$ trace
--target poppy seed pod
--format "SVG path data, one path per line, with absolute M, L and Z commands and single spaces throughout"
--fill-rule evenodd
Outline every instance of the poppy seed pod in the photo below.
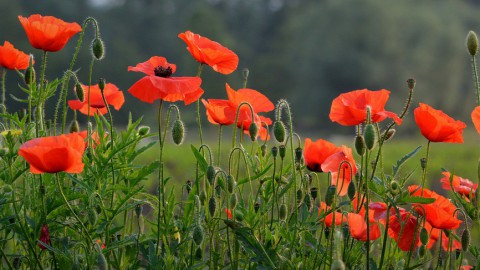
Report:
M 409 78 L 407 81 L 407 85 L 410 90 L 413 90 L 415 88 L 416 80 L 413 78 Z
M 275 147 L 272 147 L 271 151 L 273 158 L 276 158 L 278 153 L 278 147 L 274 146 Z
M 426 252 L 426 247 L 425 245 L 421 245 L 418 250 L 418 255 L 421 259 L 422 258 L 425 256 Z
M 98 78 L 98 87 L 103 94 L 103 92 L 104 91 L 106 84 L 106 80 L 104 78 L 100 78 L 99 80 Z
M 427 162 L 426 158 L 421 158 L 420 161 L 421 168 L 424 170 L 426 168 Z
M 355 138 L 355 148 L 358 155 L 363 156 L 365 153 L 365 149 L 366 149 L 365 145 L 365 141 L 362 135 L 357 135 Z
M 286 155 L 286 149 L 285 145 L 281 145 L 279 146 L 279 150 L 280 158 L 283 159 L 284 159 Z
M 36 74 L 35 70 L 33 66 L 30 66 L 25 70 L 24 75 L 24 80 L 27 85 L 29 85 L 33 83 L 35 83 L 36 79 Z
M 237 205 L 238 199 L 237 201 L 237 197 L 235 193 L 232 193 L 230 197 L 230 200 L 229 201 L 231 209 L 235 209 Z
M 193 230 L 192 237 L 196 245 L 200 246 L 203 240 L 204 234 L 202 227 L 201 226 L 201 225 L 197 224 L 194 228 Z
M 283 221 L 287 220 L 286 219 L 287 213 L 287 208 L 285 204 L 281 204 L 279 210 L 279 219 Z
M 302 202 L 303 198 L 304 195 L 302 190 L 300 189 L 299 188 L 296 192 L 296 199 L 298 204 L 300 204 Z
M 143 207 L 140 203 L 138 206 L 137 204 L 135 208 L 135 212 L 138 218 L 139 217 L 142 215 Z
M 216 200 L 214 196 L 211 196 L 208 203 L 208 209 L 211 217 L 213 217 L 215 213 L 217 205 L 217 204 Z
M 264 144 L 262 144 L 260 148 L 261 149 L 261 153 L 262 157 L 265 157 L 266 155 L 266 145 Z
M 469 53 L 471 56 L 475 56 L 477 54 L 479 46 L 479 43 L 478 38 L 475 32 L 473 31 L 469 31 L 469 32 L 467 35 L 466 43 L 467 49 Z
M 242 71 L 242 76 L 244 80 L 247 80 L 249 75 L 249 70 L 248 68 L 244 68 Z
M 232 193 L 236 184 L 235 181 L 234 177 L 231 175 L 230 174 L 227 178 L 227 191 L 230 193 Z
M 98 37 L 92 41 L 91 50 L 92 50 L 92 54 L 96 60 L 102 60 L 104 56 L 104 45 L 102 40 Z
M 147 135 L 147 133 L 148 135 L 150 131 L 150 127 L 148 126 L 140 126 L 138 129 L 138 135 L 143 136 Z
M 303 149 L 301 147 L 297 147 L 295 150 L 295 162 L 300 163 L 302 159 L 303 155 Z
M 429 236 L 426 228 L 423 227 L 420 233 L 420 238 L 421 242 L 423 245 L 427 245 L 430 237 Z
M 327 206 L 331 206 L 333 202 L 335 194 L 336 194 L 336 186 L 332 185 L 328 187 L 327 190 L 325 197 L 325 202 Z
M 207 168 L 206 175 L 207 179 L 210 184 L 210 185 L 214 185 L 214 180 L 216 171 L 215 170 L 214 166 L 210 165 Z
M 84 91 L 82 86 L 78 81 L 75 86 L 75 92 L 76 96 L 80 102 L 84 102 L 85 100 L 85 96 Z
M 466 228 L 463 232 L 461 238 L 461 240 L 462 250 L 466 252 L 468 250 L 470 243 L 471 238 L 470 233 L 470 231 Z
M 285 141 L 286 129 L 286 128 L 283 122 L 279 121 L 275 121 L 275 122 L 273 125 L 274 136 L 276 140 L 280 143 L 282 143 Z
M 312 187 L 310 190 L 310 194 L 313 199 L 315 200 L 318 196 L 318 188 L 316 187 Z
M 176 145 L 180 145 L 183 141 L 184 137 L 185 129 L 183 122 L 179 119 L 178 119 L 174 121 L 172 131 L 172 138 L 174 142 Z
M 79 122 L 77 120 L 73 120 L 71 123 L 69 131 L 70 131 L 70 133 L 76 132 L 78 133 L 80 129 L 79 126 Z
M 251 141 L 256 141 L 256 138 L 258 134 L 258 127 L 256 123 L 254 122 L 252 122 L 249 127 L 249 133 Z
M 389 130 L 385 133 L 384 134 L 384 141 L 387 141 L 393 138 L 396 132 L 396 130 L 395 129 L 391 129 Z
M 377 139 L 376 132 L 374 126 L 371 124 L 367 124 L 365 127 L 364 134 L 365 142 L 365 146 L 366 146 L 368 150 L 372 150 L 375 146 Z

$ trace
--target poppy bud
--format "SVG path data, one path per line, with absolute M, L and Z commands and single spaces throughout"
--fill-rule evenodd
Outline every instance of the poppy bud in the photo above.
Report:
M 283 159 L 284 159 L 286 155 L 286 149 L 285 145 L 281 145 L 279 146 L 279 150 L 280 158 Z
M 283 221 L 287 220 L 286 219 L 287 213 L 287 208 L 285 204 L 281 204 L 279 210 L 279 219 Z
M 331 206 L 333 202 L 336 191 L 336 186 L 332 185 L 328 187 L 327 190 L 325 198 L 325 202 L 327 206 Z
M 255 213 L 257 213 L 260 207 L 260 203 L 258 202 L 257 201 L 254 205 L 254 209 Z
M 172 136 L 173 140 L 176 145 L 180 145 L 183 142 L 185 129 L 184 126 L 183 122 L 180 120 L 178 119 L 174 121 L 172 131 Z
M 214 196 L 211 196 L 208 203 L 208 209 L 211 217 L 213 217 L 215 213 L 217 205 L 216 204 L 216 200 Z
M 192 237 L 196 245 L 200 246 L 203 240 L 204 234 L 202 227 L 201 226 L 201 225 L 198 224 L 194 227 Z
M 310 190 L 310 194 L 313 199 L 315 200 L 318 196 L 318 188 L 316 187 L 312 187 Z
M 427 230 L 423 227 L 420 233 L 420 238 L 421 242 L 423 245 L 427 245 L 429 240 L 429 236 Z
M 104 78 L 100 78 L 99 80 L 98 78 L 98 86 L 101 92 L 103 93 L 104 89 L 105 89 L 106 81 Z
M 143 207 L 140 203 L 138 206 L 137 204 L 135 208 L 135 212 L 138 218 L 139 217 L 142 215 L 143 210 Z
M 186 185 L 187 194 L 189 194 L 192 188 L 192 182 L 189 180 L 187 180 Z
M 33 66 L 30 66 L 25 70 L 24 75 L 24 80 L 27 85 L 29 85 L 33 83 L 35 83 L 36 79 L 36 74 L 35 70 Z
M 273 125 L 274 136 L 276 140 L 280 143 L 282 143 L 285 141 L 286 129 L 286 128 L 283 122 L 279 121 L 275 121 L 275 122 Z
M 201 203 L 201 205 L 204 205 L 206 198 L 206 194 L 204 190 L 202 190 L 199 195 L 199 199 Z
M 82 86 L 78 81 L 75 86 L 75 91 L 76 97 L 77 97 L 79 101 L 84 102 L 85 100 L 84 91 Z
M 303 191 L 300 189 L 299 188 L 296 192 L 296 196 L 297 204 L 300 204 L 302 202 L 303 196 Z
M 461 240 L 462 250 L 466 252 L 468 250 L 470 243 L 471 238 L 469 230 L 466 228 L 463 232 L 461 238 Z
M 469 31 L 469 32 L 467 35 L 466 43 L 467 49 L 469 53 L 471 56 L 475 56 L 477 54 L 479 46 L 479 43 L 478 38 L 475 32 L 473 31 Z
M 79 124 L 77 120 L 73 120 L 71 123 L 69 131 L 71 132 L 69 133 L 78 132 L 79 132 L 80 128 L 79 129 Z
M 346 267 L 343 261 L 339 259 L 334 260 L 331 266 L 331 270 L 345 270 L 346 268 Z
M 351 181 L 348 187 L 347 192 L 348 197 L 352 202 L 355 197 L 356 191 L 356 187 L 354 181 Z
M 149 134 L 150 130 L 150 127 L 148 126 L 140 126 L 138 129 L 138 133 L 140 136 L 144 136 L 148 134 Z
M 92 42 L 91 48 L 92 52 L 93 55 L 96 60 L 102 60 L 104 56 L 104 46 L 103 42 L 100 38 L 96 37 Z
M 368 124 L 365 126 L 364 135 L 365 141 L 365 145 L 368 150 L 372 150 L 375 146 L 377 140 L 376 135 L 376 133 L 373 125 L 372 124 Z
M 197 260 L 201 260 L 203 257 L 203 252 L 201 247 L 198 247 L 195 252 L 195 257 Z
M 258 134 L 258 127 L 256 123 L 252 122 L 249 127 L 249 133 L 251 141 L 256 141 L 256 138 Z
M 302 159 L 303 155 L 303 149 L 300 147 L 299 147 L 295 149 L 295 162 L 300 163 Z
M 230 193 L 232 193 L 236 184 L 235 181 L 234 177 L 231 175 L 230 174 L 227 178 L 227 191 Z
M 266 155 L 266 146 L 267 145 L 263 144 L 261 146 L 261 153 L 262 157 L 265 157 Z
M 231 209 L 235 209 L 237 205 L 238 199 L 237 201 L 237 197 L 235 193 L 232 193 L 230 197 L 229 203 L 231 208 Z
M 383 138 L 384 136 L 384 141 L 387 141 L 394 137 L 394 136 L 396 132 L 396 130 L 395 129 L 392 129 L 388 130 L 385 134 L 384 132 Z
M 421 245 L 418 250 L 418 254 L 420 258 L 423 258 L 425 256 L 426 252 L 426 247 L 425 245 Z
M 215 175 L 216 172 L 214 167 L 211 165 L 210 164 L 207 168 L 206 175 L 207 179 L 210 184 L 210 185 L 214 185 L 214 181 Z
M 365 141 L 362 135 L 357 135 L 355 139 L 355 148 L 358 155 L 363 156 L 365 153 Z
M 393 195 L 397 195 L 400 191 L 400 188 L 398 182 L 394 180 L 393 179 L 390 183 L 390 188 Z
M 108 269 L 108 265 L 107 261 L 102 252 L 99 252 L 97 259 L 97 263 L 98 269 L 102 270 L 106 270 Z
M 215 192 L 218 198 L 219 197 L 221 196 L 221 186 L 220 185 L 216 185 L 215 188 Z
M 413 78 L 409 78 L 407 81 L 407 85 L 410 90 L 413 90 L 415 88 L 416 80 Z
M 278 153 L 278 149 L 275 145 L 274 147 L 272 147 L 271 151 L 273 158 L 276 158 Z
M 420 161 L 421 168 L 424 170 L 426 168 L 427 162 L 426 158 L 421 158 Z

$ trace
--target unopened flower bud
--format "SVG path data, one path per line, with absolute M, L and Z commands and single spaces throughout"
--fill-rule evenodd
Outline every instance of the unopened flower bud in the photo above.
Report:
M 298 204 L 300 204 L 302 202 L 303 198 L 304 195 L 302 190 L 300 189 L 299 188 L 296 192 L 296 199 Z
M 82 86 L 78 81 L 75 86 L 75 92 L 76 96 L 80 102 L 84 102 L 85 100 L 85 96 L 84 91 Z
M 356 191 L 356 187 L 354 181 L 351 181 L 348 187 L 347 192 L 348 197 L 352 202 L 355 197 Z
M 357 135 L 355 138 L 355 148 L 358 155 L 363 156 L 365 153 L 366 149 L 365 145 L 365 141 L 362 135 Z
M 364 134 L 365 142 L 365 146 L 366 146 L 368 150 L 372 150 L 374 148 L 377 141 L 377 138 L 375 129 L 373 125 L 374 124 L 367 124 L 365 127 Z
M 273 157 L 276 158 L 278 153 L 278 147 L 274 146 L 273 148 L 272 146 L 271 152 Z
M 214 196 L 211 196 L 208 203 L 208 209 L 211 217 L 213 217 L 215 213 L 217 205 L 216 200 Z
M 216 172 L 215 169 L 213 165 L 209 165 L 207 168 L 206 175 L 206 177 L 208 181 L 211 184 L 209 185 L 214 185 L 214 180 Z
M 316 187 L 312 187 L 310 190 L 310 194 L 313 199 L 315 200 L 318 196 L 318 188 Z
M 78 133 L 80 129 L 79 124 L 80 123 L 76 120 L 73 120 L 71 123 L 69 131 L 70 131 L 70 133 L 76 132 Z
M 99 80 L 98 78 L 98 86 L 101 92 L 103 93 L 104 90 L 106 85 L 106 80 L 104 78 L 100 78 Z
M 150 130 L 150 127 L 148 126 L 140 126 L 138 129 L 138 133 L 140 136 L 144 136 L 148 134 L 149 134 Z
M 234 177 L 232 175 L 228 175 L 230 176 L 227 176 L 227 190 L 229 193 L 233 193 L 233 191 L 235 187 L 236 184 L 235 181 Z
M 325 202 L 327 206 L 331 206 L 333 202 L 335 196 L 336 190 L 336 186 L 332 185 L 328 187 L 327 190 L 325 197 Z
M 256 141 L 256 138 L 258 134 L 258 127 L 256 123 L 254 122 L 252 122 L 249 127 L 249 133 L 251 141 Z
M 104 45 L 102 40 L 98 37 L 92 41 L 92 53 L 95 59 L 98 60 L 102 60 L 104 56 Z
M 420 233 L 420 238 L 421 242 L 423 245 L 427 245 L 430 237 L 429 236 L 426 228 L 423 227 Z
M 310 210 L 312 207 L 313 206 L 312 201 L 310 194 L 305 194 L 304 201 L 305 204 L 308 210 Z
M 286 155 L 286 149 L 285 145 L 281 145 L 279 146 L 279 150 L 280 158 L 283 159 L 284 159 Z
M 203 257 L 203 252 L 201 247 L 200 246 L 196 249 L 195 253 L 195 257 L 197 260 L 201 260 Z
M 261 153 L 262 157 L 265 157 L 266 155 L 266 144 L 262 144 L 261 147 Z
M 421 245 L 418 250 L 418 254 L 420 258 L 423 258 L 425 256 L 426 252 L 426 247 L 425 245 Z
M 230 197 L 229 203 L 231 208 L 231 209 L 235 209 L 237 205 L 238 202 L 236 193 L 232 193 Z
M 300 163 L 302 159 L 303 155 L 303 149 L 301 147 L 297 147 L 295 150 L 295 162 Z
M 461 237 L 461 241 L 462 249 L 463 251 L 467 251 L 469 247 L 471 238 L 470 233 L 470 231 L 466 228 L 463 232 Z
M 178 119 L 174 121 L 172 131 L 172 138 L 174 142 L 176 145 L 180 145 L 183 141 L 184 137 L 185 129 L 183 122 L 179 119 Z
M 139 204 L 140 205 L 136 205 L 135 209 L 135 213 L 137 217 L 140 217 L 142 215 L 143 209 L 143 205 Z
M 36 79 L 36 74 L 35 70 L 33 66 L 30 66 L 25 70 L 24 75 L 24 80 L 27 85 L 29 85 L 33 83 L 35 83 Z
M 193 230 L 192 237 L 194 241 L 197 246 L 201 245 L 202 242 L 204 237 L 204 233 L 202 228 L 201 225 L 197 224 L 194 228 Z
M 407 85 L 410 90 L 413 90 L 415 88 L 416 80 L 413 78 L 409 78 L 407 81 Z
M 387 141 L 393 138 L 396 132 L 396 130 L 395 129 L 391 129 L 389 130 L 385 133 L 384 134 L 384 141 Z
M 469 53 L 471 56 L 475 56 L 477 54 L 479 47 L 479 43 L 478 38 L 475 32 L 473 31 L 469 31 L 469 32 L 467 35 L 466 43 L 467 49 Z
M 285 204 L 281 204 L 279 210 L 279 219 L 283 221 L 287 220 L 286 219 L 287 213 L 287 208 Z
M 286 132 L 286 128 L 283 122 L 279 121 L 275 121 L 275 122 L 273 125 L 274 136 L 276 140 L 280 143 L 284 143 L 285 139 Z

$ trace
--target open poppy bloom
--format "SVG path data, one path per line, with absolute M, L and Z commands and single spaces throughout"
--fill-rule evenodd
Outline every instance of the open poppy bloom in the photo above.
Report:
M 473 196 L 471 197 L 473 197 L 478 187 L 478 184 L 473 184 L 470 180 L 454 175 L 453 174 L 452 185 L 450 185 L 450 180 L 451 174 L 448 172 L 443 172 L 444 177 L 439 181 L 442 183 L 442 188 L 446 190 L 452 190 L 451 186 L 453 186 L 454 191 L 458 193 L 467 197 Z
M 432 203 L 428 204 L 414 204 L 415 210 L 420 214 L 425 216 L 427 221 L 431 224 L 433 228 L 450 230 L 458 228 L 462 221 L 457 218 L 456 209 L 455 205 L 446 198 L 432 191 L 425 188 L 422 188 L 416 185 L 412 185 L 407 188 L 412 196 L 420 196 L 426 198 L 433 198 L 436 200 Z
M 303 154 L 305 163 L 307 168 L 311 171 L 316 172 L 323 172 L 321 165 L 328 157 L 335 153 L 340 151 L 341 148 L 326 140 L 320 139 L 314 142 L 310 138 L 306 138 L 305 141 Z
M 91 116 L 97 113 L 104 116 L 108 111 L 104 102 L 101 91 L 98 85 L 93 85 L 89 87 L 84 85 L 82 85 L 83 90 L 85 94 L 85 97 L 83 103 L 79 100 L 69 100 L 68 103 L 71 109 L 75 110 L 79 110 L 83 114 L 87 115 L 89 110 L 88 103 L 88 96 L 90 96 L 90 116 Z M 108 104 L 112 106 L 117 110 L 121 108 L 124 103 L 124 95 L 115 85 L 111 83 L 105 84 L 104 92 L 105 98 Z
M 478 106 L 472 111 L 471 116 L 471 118 L 474 125 L 478 133 L 480 134 L 480 106 Z
M 432 227 L 429 222 L 425 222 L 425 228 L 429 233 L 429 240 L 426 247 L 430 249 L 434 246 L 435 242 L 440 239 L 442 247 L 445 251 L 450 251 L 457 250 L 461 249 L 461 243 L 453 237 L 452 238 L 451 244 L 451 248 L 449 248 L 449 238 L 446 233 L 446 232 Z M 449 233 L 454 233 L 454 231 L 450 231 Z
M 400 218 L 397 214 L 390 216 L 389 221 L 388 235 L 395 240 L 399 248 L 403 251 L 408 251 L 415 248 L 420 245 L 420 241 L 419 237 L 420 233 L 420 228 L 416 225 L 418 225 L 418 219 L 408 212 L 400 212 Z
M 333 219 L 335 216 L 335 224 L 336 226 L 341 225 L 341 224 L 346 222 L 347 220 L 343 214 L 339 212 L 335 211 L 328 214 L 324 216 L 325 217 L 319 221 L 321 221 L 325 222 L 326 227 L 331 227 L 333 223 Z M 330 211 L 330 207 L 325 204 L 327 203 L 321 202 L 318 211 L 318 215 L 321 216 L 325 214 Z
M 206 100 L 202 99 L 202 103 L 203 103 L 206 109 L 207 118 L 209 122 L 213 124 L 224 125 L 230 125 L 234 123 L 235 117 L 235 113 L 229 100 L 212 99 Z
M 433 108 L 426 104 L 420 103 L 418 107 L 414 111 L 415 122 L 416 122 L 423 136 L 432 142 L 463 143 L 462 130 L 466 128 L 466 124 L 458 120 L 455 120 L 446 114 L 439 110 Z
M 321 167 L 322 171 L 326 172 L 330 172 L 332 176 L 332 185 L 337 186 L 337 191 L 339 196 L 343 196 L 347 194 L 349 185 L 353 176 L 356 174 L 357 170 L 356 164 L 352 154 L 352 150 L 346 146 L 342 145 L 339 151 L 331 155 L 322 163 Z
M 349 213 L 348 212 L 347 219 L 349 226 L 351 236 L 356 239 L 365 242 L 367 241 L 367 224 L 365 220 L 365 210 L 363 214 Z M 369 218 L 370 227 L 369 236 L 369 240 L 373 241 L 380 237 L 381 233 L 380 229 L 377 222 L 372 218 Z M 372 214 L 368 213 L 372 217 Z
M 82 173 L 84 166 L 82 158 L 85 148 L 85 143 L 83 138 L 76 133 L 69 133 L 71 134 L 64 135 L 36 138 L 28 141 L 21 145 L 18 154 L 23 157 L 30 165 L 30 172 L 34 174 L 63 172 L 72 173 Z
M 224 74 L 229 74 L 236 70 L 238 63 L 239 59 L 237 55 L 232 51 L 218 43 L 194 33 L 190 31 L 186 31 L 185 33 L 181 33 L 177 36 L 181 39 L 188 45 L 187 49 L 196 60 L 202 64 L 206 64 L 210 66 L 217 72 Z
M 71 37 L 82 30 L 79 24 L 75 23 L 67 23 L 62 20 L 52 16 L 43 16 L 35 13 L 27 18 L 18 15 L 18 17 L 24 29 L 31 44 L 34 48 L 50 52 L 55 52 L 61 50 L 66 44 Z
M 44 224 L 41 229 L 40 236 L 39 240 L 44 243 L 50 245 L 51 245 L 51 242 L 48 228 L 47 224 Z M 41 243 L 38 243 L 39 248 L 43 250 L 46 249 L 48 248 Z
M 385 105 L 388 100 L 390 92 L 388 90 L 382 89 L 377 91 L 373 91 L 366 89 L 361 90 L 357 90 L 342 94 L 333 100 L 329 116 L 332 122 L 336 122 L 345 126 L 355 126 L 364 123 L 367 119 L 367 107 L 370 108 L 372 122 L 375 123 L 380 122 L 387 118 L 392 118 L 399 126 L 403 121 L 395 113 L 384 110 Z
M 142 72 L 147 75 L 135 83 L 128 91 L 135 97 L 144 102 L 152 103 L 156 100 L 161 99 L 168 102 L 183 101 L 187 105 L 199 99 L 204 91 L 200 88 L 201 80 L 199 77 L 170 77 L 176 72 L 176 65 L 167 62 L 166 58 L 158 56 L 154 56 L 145 62 L 137 64 L 135 67 L 129 66 L 128 71 Z
M 1 66 L 7 69 L 16 70 L 23 70 L 29 67 L 29 62 L 29 55 L 28 55 L 17 49 L 9 42 L 5 41 L 3 46 L 0 46 L 0 66 Z

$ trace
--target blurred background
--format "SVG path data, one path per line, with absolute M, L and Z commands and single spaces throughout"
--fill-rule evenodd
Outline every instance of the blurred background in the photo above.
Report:
M 331 101 L 342 92 L 365 88 L 373 90 L 384 88 L 392 92 L 386 109 L 399 113 L 402 109 L 408 92 L 406 81 L 410 77 L 416 78 L 417 84 L 412 110 L 422 101 L 468 124 L 466 134 L 477 147 L 479 140 L 469 117 L 475 103 L 470 57 L 465 49 L 465 38 L 469 30 L 480 32 L 480 1 L 470 0 L 381 1 L 373 0 L 354 1 L 350 0 L 81 0 L 0 0 L 0 41 L 7 40 L 23 51 L 34 54 L 39 65 L 42 53 L 31 47 L 16 15 L 28 16 L 35 13 L 56 16 L 66 21 L 82 23 L 87 16 L 97 18 L 106 48 L 106 58 L 94 65 L 94 83 L 99 78 L 105 78 L 125 91 L 126 102 L 119 112 L 114 112 L 115 124 L 125 123 L 130 110 L 135 119 L 145 114 L 145 123 L 155 126 L 156 106 L 142 103 L 126 92 L 143 75 L 127 71 L 127 67 L 142 62 L 155 55 L 163 56 L 177 65 L 177 76 L 195 76 L 198 65 L 188 52 L 185 43 L 176 36 L 180 33 L 189 30 L 219 42 L 237 53 L 240 59 L 238 70 L 226 77 L 207 67 L 202 72 L 204 98 L 226 99 L 225 82 L 229 83 L 235 90 L 242 87 L 242 69 L 249 68 L 248 87 L 261 91 L 275 102 L 284 97 L 291 103 L 296 131 L 306 137 L 327 138 L 333 134 L 353 137 L 353 128 L 332 124 L 328 117 Z M 59 77 L 68 67 L 78 38 L 77 34 L 63 51 L 50 54 L 47 72 L 48 79 Z M 90 59 L 88 46 L 93 38 L 93 29 L 89 26 L 76 67 L 81 81 L 87 83 L 87 72 Z M 413 120 L 413 114 L 409 113 L 402 127 L 397 131 L 398 136 L 422 138 Z M 192 133 L 196 133 L 194 106 L 186 107 L 182 104 L 178 104 Z M 18 79 L 13 72 L 8 78 L 8 92 L 22 97 L 17 85 Z M 466 159 L 478 160 L 478 148 L 467 146 L 471 150 Z M 22 105 L 9 99 L 7 103 L 10 111 Z M 208 125 L 203 111 L 203 124 L 213 132 L 217 130 Z M 69 95 L 73 98 L 73 89 Z

